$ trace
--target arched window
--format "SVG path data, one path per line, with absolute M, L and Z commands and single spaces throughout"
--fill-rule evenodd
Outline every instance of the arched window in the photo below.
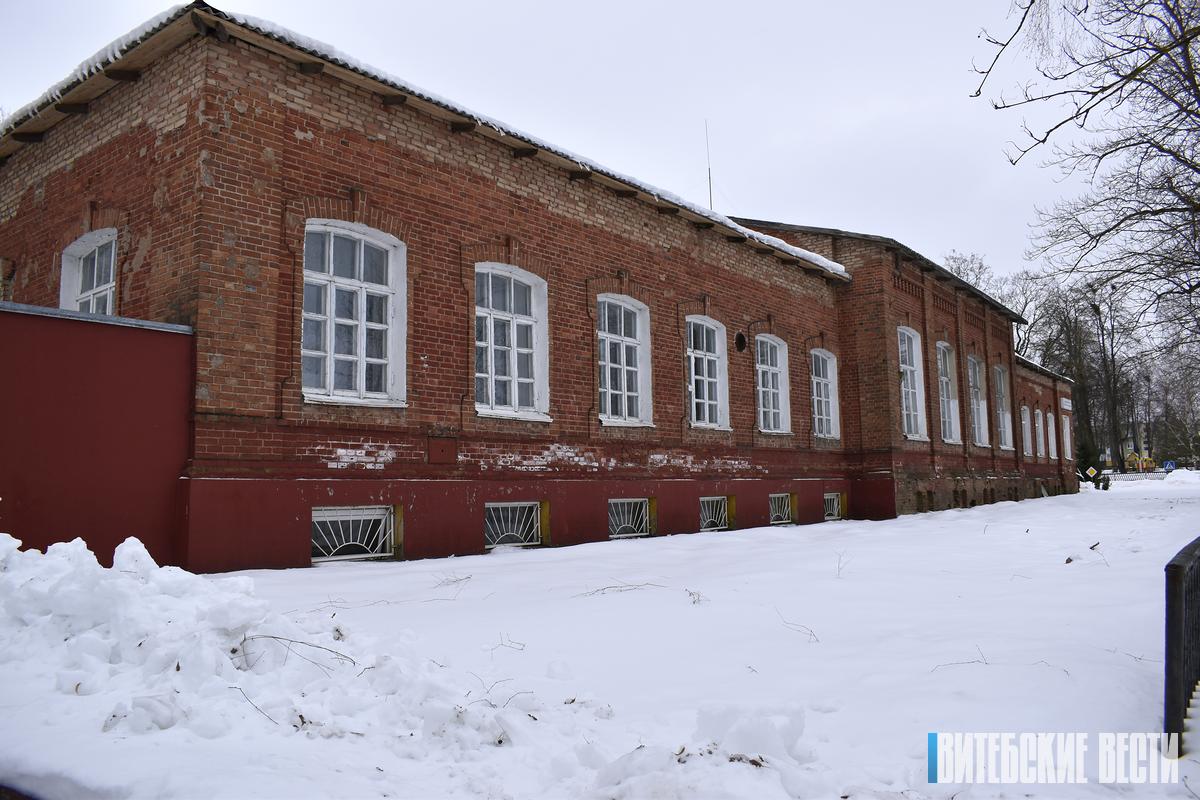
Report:
M 307 401 L 391 405 L 405 403 L 407 283 L 404 244 L 395 237 L 360 224 L 328 219 L 309 219 L 306 224 L 304 247 L 304 286 L 301 349 L 303 392 Z
M 905 327 L 899 327 L 898 332 L 902 429 L 905 435 L 910 438 L 923 438 L 927 437 L 924 405 L 924 393 L 923 362 L 920 336 L 915 330 Z
M 711 318 L 697 315 L 686 317 L 686 354 L 687 362 L 689 411 L 691 424 L 698 427 L 729 428 L 728 395 L 728 363 L 725 326 Z
M 68 246 L 63 252 L 60 291 L 60 308 L 98 314 L 114 314 L 116 277 L 116 246 L 117 230 L 112 227 L 89 232 Z
M 511 265 L 488 262 L 476 264 L 475 281 L 475 399 L 477 414 L 548 421 L 549 402 L 548 311 L 546 282 L 538 276 Z
M 811 367 L 813 418 L 813 434 L 821 438 L 840 438 L 840 418 L 837 357 L 831 352 L 823 349 L 812 349 L 811 354 Z
M 1004 449 L 1013 449 L 1013 443 L 1011 426 L 1012 421 L 1009 392 L 1008 370 L 999 364 L 993 368 L 993 391 L 995 420 L 999 446 Z
M 1063 445 L 1063 456 L 1065 460 L 1074 460 L 1074 454 L 1072 446 L 1071 427 L 1070 415 L 1064 414 L 1061 417 L 1061 426 Z
M 597 296 L 597 310 L 599 413 L 601 423 L 607 425 L 650 425 L 652 421 L 651 360 L 649 311 L 645 304 L 627 296 L 607 293 Z
M 984 367 L 982 361 L 974 356 L 969 356 L 967 362 L 968 385 L 972 422 L 972 441 L 979 446 L 987 446 L 989 442 L 987 420 L 987 404 Z
M 1023 449 L 1024 455 L 1029 456 L 1033 454 L 1032 433 L 1030 410 L 1027 405 L 1023 405 L 1020 410 L 1021 418 Z
M 760 334 L 755 337 L 756 383 L 758 410 L 758 423 L 761 431 L 769 433 L 787 433 L 791 431 L 789 374 L 787 345 L 781 338 L 767 334 Z
M 1040 459 L 1046 457 L 1046 441 L 1044 419 L 1043 413 L 1039 408 L 1034 411 L 1035 430 L 1037 451 L 1037 457 Z
M 1058 448 L 1055 419 L 1055 414 L 1051 411 L 1046 413 L 1047 436 L 1049 456 L 1051 460 L 1058 460 Z
M 937 342 L 938 387 L 939 391 L 939 405 L 941 421 L 941 430 L 943 441 L 957 444 L 960 440 L 959 404 L 957 392 L 957 375 L 954 350 L 948 342 Z

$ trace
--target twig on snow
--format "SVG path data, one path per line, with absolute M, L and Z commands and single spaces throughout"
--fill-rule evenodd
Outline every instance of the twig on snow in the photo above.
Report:
M 278 722 L 275 720 L 249 698 L 246 694 L 244 690 L 237 686 L 229 686 L 228 688 L 239 691 L 247 702 L 263 716 L 274 724 L 278 725 Z
M 986 657 L 982 652 L 978 645 L 976 645 L 977 652 L 979 653 L 980 658 L 966 661 L 952 662 L 937 665 L 930 670 L 932 672 L 940 668 L 959 665 L 977 664 L 990 665 Z
M 664 586 L 653 583 L 643 583 L 637 584 L 619 583 L 614 585 L 606 586 L 576 595 L 573 597 L 584 597 L 600 595 L 610 593 L 619 593 L 648 588 L 665 588 Z
M 820 639 L 811 628 L 802 624 L 793 622 L 784 618 L 777 606 L 775 608 L 776 613 L 784 626 L 791 630 L 803 633 L 809 636 L 809 641 L 819 643 Z

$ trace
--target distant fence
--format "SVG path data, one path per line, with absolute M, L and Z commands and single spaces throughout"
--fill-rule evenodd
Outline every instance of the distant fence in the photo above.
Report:
M 1194 691 L 1200 678 L 1200 537 L 1183 548 L 1165 567 L 1166 586 L 1165 641 L 1164 733 L 1179 733 L 1179 755 L 1183 755 L 1184 747 L 1183 738 L 1184 724 Z
M 1159 471 L 1116 473 L 1103 473 L 1113 481 L 1163 480 L 1170 473 L 1160 470 Z

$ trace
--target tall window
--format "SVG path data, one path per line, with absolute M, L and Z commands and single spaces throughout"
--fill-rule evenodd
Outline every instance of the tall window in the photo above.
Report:
M 1058 450 L 1055 420 L 1055 414 L 1051 411 L 1046 413 L 1047 436 L 1049 456 L 1051 460 L 1058 460 Z
M 821 438 L 838 438 L 840 434 L 840 410 L 839 405 L 837 359 L 831 352 L 821 349 L 813 349 L 811 353 L 813 420 L 813 434 Z
M 955 443 L 960 442 L 959 421 L 959 406 L 957 392 L 957 378 L 954 351 L 948 342 L 938 342 L 937 348 L 938 381 L 942 439 L 946 442 Z
M 788 352 L 786 343 L 774 336 L 763 334 L 755 337 L 756 366 L 759 426 L 761 431 L 775 433 L 790 433 L 790 392 L 788 376 Z
M 114 314 L 116 275 L 116 228 L 108 228 L 89 232 L 66 248 L 63 253 L 60 292 L 60 308 L 96 314 Z
M 650 424 L 652 408 L 649 330 L 649 311 L 645 305 L 631 298 L 619 295 L 601 294 L 598 299 L 597 322 L 599 365 L 599 414 L 603 424 Z
M 405 395 L 406 275 L 404 246 L 397 238 L 358 224 L 314 219 L 307 222 L 304 246 L 304 289 L 301 346 L 304 397 L 313 401 L 389 404 L 403 403 Z
M 476 264 L 475 285 L 475 402 L 478 414 L 544 420 L 549 409 L 547 303 L 546 284 L 541 278 L 513 266 L 493 263 Z
M 727 358 L 724 326 L 708 317 L 690 315 L 687 319 L 687 357 L 690 418 L 693 425 L 703 427 L 728 427 L 727 371 Z
M 1011 431 L 1012 419 L 1009 395 L 1008 372 L 1003 366 L 998 365 L 993 368 L 993 392 L 996 428 L 999 447 L 1012 450 L 1013 446 L 1012 429 Z
M 1070 417 L 1064 413 L 1061 417 L 1061 425 L 1063 445 L 1063 457 L 1067 460 L 1074 460 L 1074 455 L 1072 445 Z
M 1023 405 L 1020 410 L 1021 418 L 1023 449 L 1024 455 L 1028 456 L 1033 454 L 1031 419 L 1029 406 Z
M 902 326 L 898 331 L 902 428 L 905 435 L 911 438 L 921 438 L 926 436 L 926 424 L 924 408 L 924 387 L 920 336 L 916 331 Z
M 987 446 L 989 442 L 987 422 L 987 405 L 983 361 L 973 356 L 969 356 L 967 366 L 970 404 L 972 421 L 972 439 L 975 445 Z
M 1037 458 L 1045 458 L 1046 454 L 1046 443 L 1043 413 L 1040 409 L 1034 411 L 1036 443 L 1037 447 Z

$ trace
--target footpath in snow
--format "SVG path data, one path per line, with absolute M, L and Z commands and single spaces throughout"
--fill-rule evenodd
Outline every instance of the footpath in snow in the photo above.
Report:
M 1186 787 L 928 785 L 925 738 L 930 731 L 1150 731 L 1161 728 L 1163 565 L 1200 531 L 1200 484 L 1181 475 L 1171 481 L 1116 484 L 1108 491 L 917 515 L 887 522 L 845 522 L 657 538 L 406 563 L 340 563 L 317 568 L 205 577 L 155 565 L 136 540 L 121 546 L 112 569 L 101 568 L 79 540 L 41 553 L 20 551 L 11 536 L 0 539 L 0 781 L 43 798 L 367 798 L 950 798 L 1193 797 Z M 1181 777 L 1200 791 L 1200 768 L 1190 755 L 1179 764 Z

